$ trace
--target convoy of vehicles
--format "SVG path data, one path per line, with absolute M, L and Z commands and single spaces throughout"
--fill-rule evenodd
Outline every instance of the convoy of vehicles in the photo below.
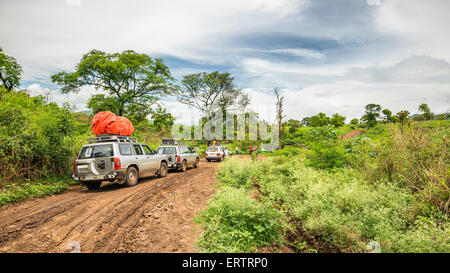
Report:
M 169 156 L 154 153 L 148 145 L 137 142 L 137 138 L 113 135 L 100 135 L 95 138 L 88 139 L 89 144 L 84 146 L 74 164 L 74 170 L 73 179 L 80 181 L 90 189 L 98 189 L 103 181 L 116 182 L 129 186 L 133 186 L 137 184 L 139 178 L 149 176 L 156 175 L 163 177 L 167 175 L 169 163 Z
M 74 162 L 73 177 L 76 180 L 81 182 L 89 189 L 99 189 L 103 181 L 114 182 L 128 186 L 135 186 L 138 182 L 139 178 L 156 175 L 160 177 L 165 177 L 170 169 L 174 169 L 185 172 L 189 166 L 196 168 L 199 166 L 200 157 L 192 148 L 176 141 L 173 139 L 163 139 L 161 144 L 155 152 L 147 145 L 142 143 L 138 143 L 136 138 L 128 136 L 123 136 L 103 134 L 96 137 L 88 139 L 89 144 L 84 145 L 77 158 Z M 225 146 L 209 146 L 205 153 L 205 157 L 208 162 L 213 160 L 222 161 L 226 156 L 231 156 L 231 153 Z
M 188 166 L 192 166 L 196 169 L 199 165 L 199 155 L 190 147 L 188 147 L 181 143 L 171 142 L 165 142 L 154 152 L 148 145 L 137 142 L 136 138 L 127 136 L 109 135 L 98 135 L 97 137 L 88 139 L 89 144 L 85 145 L 74 162 L 74 170 L 73 178 L 78 181 L 82 182 L 88 189 L 99 189 L 103 181 L 116 182 L 129 186 L 133 186 L 137 184 L 139 178 L 155 175 L 161 177 L 165 177 L 169 169 L 177 169 L 184 172 Z

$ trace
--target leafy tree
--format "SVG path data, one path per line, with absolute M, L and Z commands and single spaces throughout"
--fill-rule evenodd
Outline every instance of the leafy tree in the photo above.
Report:
M 388 109 L 383 109 L 382 112 L 384 116 L 384 122 L 393 122 L 392 113 L 393 112 Z
M 154 113 L 152 114 L 153 124 L 159 131 L 163 128 L 167 128 L 171 127 L 174 123 L 175 118 L 163 108 L 159 105 L 158 106 L 158 107 Z
M 306 117 L 302 119 L 301 123 L 306 126 L 309 126 L 309 122 L 311 118 L 310 117 Z
M 231 110 L 232 107 L 244 111 L 249 103 L 249 96 L 241 90 L 235 87 L 234 78 L 228 73 L 220 73 L 216 71 L 211 73 L 204 72 L 186 75 L 183 78 L 182 83 L 183 87 L 177 97 L 178 101 L 184 104 L 192 106 L 205 113 L 208 118 L 211 115 L 214 107 L 219 107 L 222 111 Z
M 97 89 L 102 89 L 108 92 L 108 95 L 101 97 L 96 97 L 91 103 L 96 109 L 111 105 L 114 109 L 108 109 L 119 115 L 123 115 L 129 113 L 134 107 L 138 106 L 142 109 L 148 108 L 162 97 L 174 94 L 178 88 L 173 83 L 174 80 L 168 68 L 164 63 L 162 59 L 152 59 L 149 55 L 137 53 L 132 50 L 127 50 L 120 53 L 109 54 L 98 50 L 92 50 L 84 55 L 81 60 L 77 65 L 75 71 L 71 73 L 65 72 L 61 72 L 52 76 L 52 81 L 62 86 L 61 93 L 78 92 L 81 86 L 92 85 Z M 100 102 L 105 99 L 107 102 Z
M 355 118 L 351 120 L 350 123 L 351 128 L 355 129 L 359 124 L 359 120 L 356 118 Z
M 6 55 L 0 47 L 0 79 L 5 89 L 9 92 L 15 87 L 19 87 L 20 83 L 21 76 L 23 72 L 22 67 L 17 62 L 15 58 L 10 56 Z
M 330 124 L 330 118 L 325 115 L 327 114 L 321 113 L 311 117 L 308 122 L 308 126 L 315 127 L 317 127 L 326 126 Z
M 359 125 L 359 120 L 356 118 L 355 118 L 351 120 L 350 123 L 350 124 L 355 125 Z
M 332 117 L 330 121 L 330 124 L 334 126 L 336 128 L 343 126 L 345 123 L 346 117 L 342 116 L 341 116 L 337 113 L 335 113 Z
M 365 115 L 362 116 L 361 121 L 363 121 L 368 127 L 372 127 L 376 125 L 377 123 L 377 118 L 380 117 L 381 106 L 377 104 L 367 104 L 365 108 Z
M 397 113 L 397 118 L 399 122 L 404 123 L 408 120 L 409 120 L 408 117 L 410 114 L 410 112 L 406 110 L 403 110 Z
M 434 118 L 434 114 L 431 111 L 430 107 L 426 104 L 421 104 L 418 109 L 419 109 L 419 111 L 423 113 L 422 115 L 422 119 L 425 120 L 432 120 Z
M 303 126 L 303 124 L 298 120 L 293 119 L 289 119 L 287 122 L 287 126 L 289 126 L 289 133 L 292 134 L 299 128 Z
M 117 99 L 113 97 L 107 97 L 106 95 L 102 94 L 96 94 L 98 95 L 93 95 L 89 100 L 87 104 L 87 107 L 92 110 L 93 114 L 97 114 L 99 112 L 106 111 L 108 110 L 112 112 L 117 113 L 119 112 L 119 107 Z

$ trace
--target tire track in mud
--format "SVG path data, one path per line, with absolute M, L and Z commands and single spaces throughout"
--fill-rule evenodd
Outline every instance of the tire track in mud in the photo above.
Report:
M 137 186 L 129 188 L 113 184 L 107 184 L 97 191 L 90 191 L 77 186 L 73 191 L 54 196 L 32 200 L 6 206 L 0 209 L 0 252 L 67 252 L 67 242 L 74 241 L 80 243 L 82 252 L 190 252 L 195 251 L 196 227 L 192 220 L 196 212 L 206 206 L 206 202 L 215 192 L 215 175 L 218 163 L 207 163 L 203 159 L 199 168 L 190 168 L 185 173 L 171 172 L 164 178 L 143 178 Z

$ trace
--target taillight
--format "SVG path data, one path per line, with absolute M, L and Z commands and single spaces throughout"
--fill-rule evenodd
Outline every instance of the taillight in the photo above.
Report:
M 121 162 L 119 158 L 115 157 L 114 160 L 114 169 L 117 170 L 121 169 Z
M 207 155 L 209 154 L 205 153 L 205 157 L 209 156 Z
M 76 159 L 73 163 L 73 173 L 76 173 L 77 171 L 77 164 Z
M 180 155 L 177 155 L 177 162 L 180 162 Z
M 221 156 L 221 154 L 219 153 L 217 153 L 217 156 Z

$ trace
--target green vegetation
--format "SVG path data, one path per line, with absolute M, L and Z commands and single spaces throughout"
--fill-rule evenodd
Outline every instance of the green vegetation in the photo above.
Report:
M 204 232 L 199 242 L 201 250 L 212 252 L 257 251 L 266 246 L 270 246 L 274 249 L 283 244 L 299 252 L 366 252 L 368 242 L 375 241 L 379 243 L 383 252 L 450 252 L 449 189 L 448 185 L 449 173 L 448 135 L 450 128 L 450 121 L 429 121 L 404 124 L 377 124 L 356 138 L 341 140 L 332 126 L 311 128 L 299 135 L 302 144 L 275 152 L 263 160 L 255 161 L 232 158 L 222 163 L 217 177 L 220 182 L 218 195 L 211 200 L 205 212 L 199 217 L 205 230 L 217 229 L 222 232 Z M 214 220 L 214 214 L 208 213 L 211 206 L 223 216 L 243 206 L 249 199 L 263 207 L 275 208 L 279 212 L 259 217 L 278 230 L 271 230 L 270 240 L 255 238 L 250 246 L 238 227 Z M 234 197 L 237 191 L 242 196 L 238 199 Z M 297 134 L 307 128 L 298 128 Z
M 17 201 L 29 197 L 34 197 L 59 192 L 67 187 L 72 169 L 72 163 L 75 156 L 79 151 L 82 145 L 86 141 L 88 126 L 77 121 L 67 106 L 61 108 L 54 103 L 46 103 L 43 96 L 31 97 L 24 91 L 8 92 L 0 87 L 1 98 L 0 107 L 0 205 L 10 201 Z
M 23 73 L 22 67 L 17 62 L 15 58 L 4 53 L 1 47 L 0 49 L 0 82 L 6 90 L 8 92 L 12 91 L 14 88 L 19 86 L 22 73 Z
M 274 209 L 267 203 L 261 203 L 249 197 L 244 190 L 230 187 L 218 192 L 215 198 L 209 201 L 207 209 L 196 221 L 202 224 L 205 233 L 199 242 L 199 246 L 207 252 L 245 252 L 256 251 L 258 247 L 268 246 L 275 241 L 281 241 L 281 235 L 279 232 L 282 225 L 278 219 L 282 216 L 279 210 Z

